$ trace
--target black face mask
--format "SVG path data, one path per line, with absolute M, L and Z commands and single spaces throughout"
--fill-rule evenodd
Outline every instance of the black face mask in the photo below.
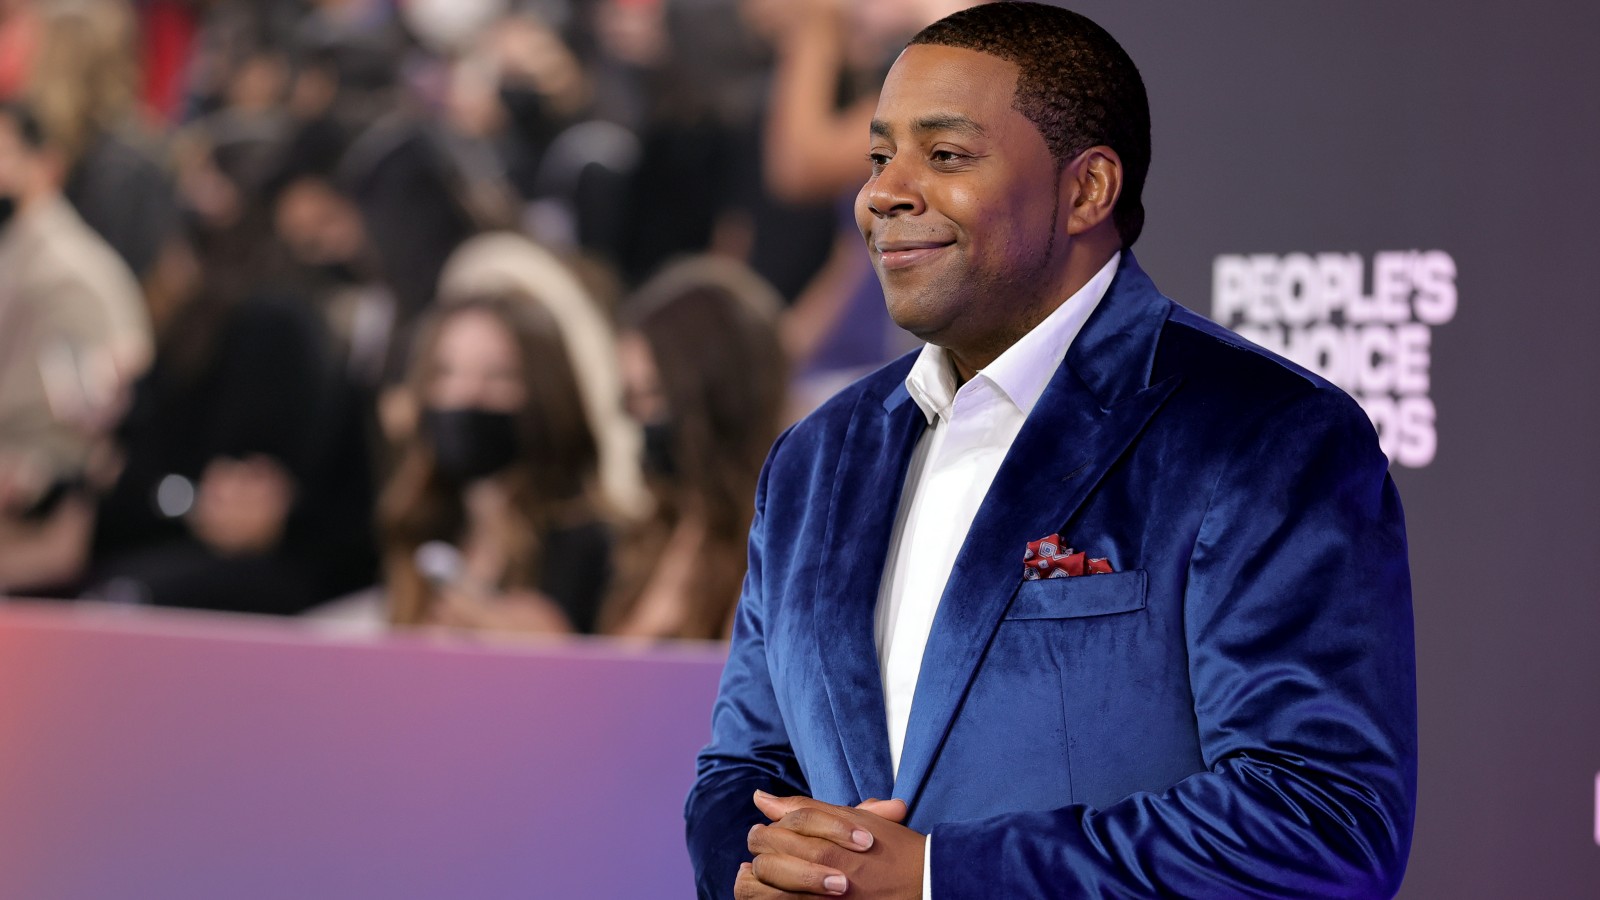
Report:
M 513 414 L 473 408 L 429 409 L 423 413 L 422 430 L 434 449 L 438 469 L 448 480 L 463 484 L 500 472 L 514 461 L 519 449 Z
M 675 423 L 669 420 L 645 424 L 642 429 L 643 434 L 642 465 L 644 471 L 647 475 L 668 480 L 674 480 L 679 474 L 676 445 L 677 441 L 677 431 Z

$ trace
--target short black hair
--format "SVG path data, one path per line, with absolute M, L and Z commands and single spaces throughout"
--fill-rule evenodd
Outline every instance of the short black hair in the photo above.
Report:
M 1063 165 L 1091 146 L 1108 145 L 1123 161 L 1123 185 L 1112 217 L 1124 247 L 1130 247 L 1141 233 L 1144 219 L 1141 195 L 1150 160 L 1150 116 L 1144 84 L 1135 64 L 1115 39 L 1100 26 L 1076 12 L 1040 3 L 1005 0 L 961 10 L 921 30 L 909 45 L 938 45 L 978 51 L 1018 65 L 1019 73 L 1012 106 L 1036 125 L 1057 163 Z
M 13 99 L 0 102 L 0 118 L 8 119 L 12 122 L 25 146 L 31 151 L 37 152 L 46 146 L 47 140 L 43 126 L 32 106 L 21 100 Z

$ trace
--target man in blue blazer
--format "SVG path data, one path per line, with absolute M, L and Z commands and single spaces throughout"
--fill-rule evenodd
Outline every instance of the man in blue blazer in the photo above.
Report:
M 872 128 L 872 175 L 857 201 L 857 215 L 894 318 L 930 345 L 849 387 L 778 440 L 762 477 L 733 644 L 687 810 L 688 838 L 701 897 L 1329 897 L 1392 896 L 1404 871 L 1414 814 L 1416 733 L 1409 576 L 1401 507 L 1371 426 L 1354 401 L 1324 380 L 1268 353 L 1163 297 L 1130 253 L 1143 221 L 1139 195 L 1149 158 L 1148 108 L 1137 70 L 1112 38 L 1082 16 L 1034 3 L 995 3 L 955 14 L 920 33 L 890 71 Z

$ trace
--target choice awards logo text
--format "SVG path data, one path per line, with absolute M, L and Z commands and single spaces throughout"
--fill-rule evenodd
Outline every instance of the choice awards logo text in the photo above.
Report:
M 1358 400 L 1375 426 L 1381 447 L 1393 463 L 1414 469 L 1429 465 L 1437 453 L 1436 409 L 1430 395 L 1432 328 L 1450 322 L 1457 310 L 1456 265 L 1447 252 L 1435 251 L 1381 251 L 1372 257 L 1370 282 L 1362 255 L 1353 253 L 1219 255 L 1213 266 L 1213 318 L 1248 339 L 1291 360 L 1340 386 Z

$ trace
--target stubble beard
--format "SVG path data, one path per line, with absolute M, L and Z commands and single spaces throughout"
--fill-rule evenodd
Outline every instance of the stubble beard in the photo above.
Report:
M 951 308 L 955 304 L 989 320 L 976 322 L 969 332 L 974 332 L 968 346 L 947 348 L 965 355 L 992 360 L 1018 341 L 1048 316 L 1059 299 L 1050 294 L 1049 279 L 1045 277 L 1052 263 L 1059 213 L 1058 207 L 1053 206 L 1046 245 L 1016 274 L 1008 278 L 994 272 L 974 272 L 958 282 L 954 279 L 940 280 L 924 292 L 925 306 Z M 934 338 L 913 331 L 920 338 L 938 343 Z M 982 334 L 985 325 L 993 330 Z
M 1052 263 L 1060 209 L 1057 202 L 1052 204 L 1046 244 L 1022 274 L 1009 278 L 986 272 L 968 272 L 965 278 L 942 278 L 912 296 L 888 304 L 891 317 L 897 325 L 922 340 L 960 352 L 983 356 L 1002 352 L 1030 331 L 1054 309 L 1052 303 L 1061 299 L 1049 295 L 1048 279 L 1042 277 Z M 981 310 L 987 305 L 992 311 L 1021 302 L 1022 308 L 1016 316 L 1007 318 L 993 333 L 973 342 L 971 347 L 952 348 L 941 340 L 938 330 L 918 326 L 919 313 L 930 310 L 950 309 Z M 1059 198 L 1063 169 L 1055 172 L 1051 196 Z M 879 269 L 876 273 L 887 299 L 895 293 Z M 895 315 L 897 308 L 910 312 L 909 322 Z

